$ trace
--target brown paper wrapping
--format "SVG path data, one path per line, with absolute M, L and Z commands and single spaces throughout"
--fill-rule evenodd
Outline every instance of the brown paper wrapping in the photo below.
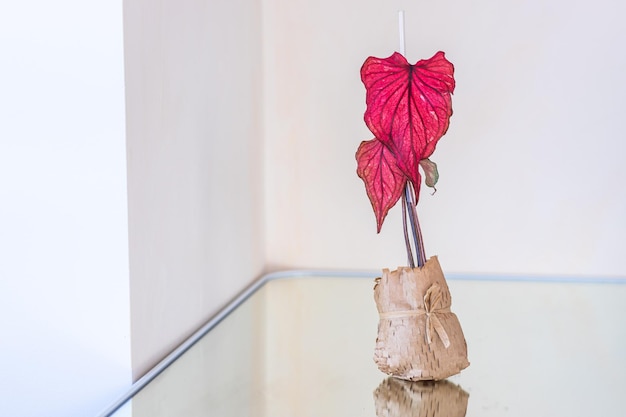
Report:
M 414 381 L 433 380 L 441 380 L 458 373 L 468 366 L 466 342 L 457 316 L 450 311 L 451 303 L 451 296 L 438 260 L 436 256 L 431 258 L 420 268 L 400 267 L 395 271 L 383 270 L 383 276 L 375 280 L 374 296 L 380 317 L 374 355 L 374 359 L 380 371 L 398 378 Z
M 377 417 L 465 417 L 467 409 L 469 394 L 458 386 L 448 381 L 426 382 L 422 381 L 418 382 L 405 381 L 394 378 L 387 378 L 379 385 L 374 394 L 376 413 Z

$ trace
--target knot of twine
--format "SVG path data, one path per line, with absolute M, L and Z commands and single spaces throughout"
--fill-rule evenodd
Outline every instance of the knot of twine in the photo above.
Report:
M 429 345 L 432 343 L 432 335 L 435 331 L 446 349 L 450 346 L 450 340 L 437 314 L 450 312 L 450 307 L 442 308 L 442 291 L 438 284 L 433 284 L 426 292 L 423 298 L 424 309 L 420 308 L 416 310 L 393 311 L 380 313 L 380 319 L 390 319 L 426 315 L 426 339 Z

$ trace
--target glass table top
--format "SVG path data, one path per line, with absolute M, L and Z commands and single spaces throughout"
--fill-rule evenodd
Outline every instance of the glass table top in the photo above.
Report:
M 369 417 L 414 416 L 448 417 L 455 416 L 626 416 L 623 397 L 626 393 L 626 281 L 529 280 L 525 279 L 497 280 L 448 279 L 452 300 L 452 311 L 458 316 L 467 341 L 470 366 L 459 374 L 437 383 L 412 383 L 389 377 L 378 370 L 372 359 L 377 332 L 378 316 L 373 298 L 373 277 L 297 277 L 267 281 L 116 411 L 102 415 L 143 417 L 170 416 L 365 416 Z

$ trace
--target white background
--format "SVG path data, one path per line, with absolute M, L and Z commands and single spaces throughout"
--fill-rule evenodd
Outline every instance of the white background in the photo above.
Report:
M 0 378 L 0 416 L 94 416 L 131 383 L 130 361 L 128 263 L 122 28 L 122 1 L 44 1 L 3 2 L 0 8 Z

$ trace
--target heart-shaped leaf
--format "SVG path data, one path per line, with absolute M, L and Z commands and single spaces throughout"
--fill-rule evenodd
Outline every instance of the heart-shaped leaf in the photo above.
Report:
M 383 143 L 376 139 L 361 142 L 356 154 L 357 164 L 357 174 L 364 181 L 367 193 L 375 213 L 377 224 L 377 232 L 380 232 L 384 220 L 389 210 L 394 206 L 401 196 L 407 179 L 397 165 L 395 156 L 391 152 Z
M 446 132 L 452 112 L 451 97 L 455 86 L 453 65 L 445 57 L 444 52 L 438 52 L 428 60 L 420 60 L 414 65 L 410 65 L 402 54 L 396 53 L 385 59 L 370 57 L 366 60 L 361 69 L 361 78 L 366 88 L 366 103 L 365 122 L 376 138 L 389 148 L 396 157 L 397 166 L 411 181 L 417 189 L 420 180 L 419 161 L 429 157 L 434 150 L 437 142 Z

